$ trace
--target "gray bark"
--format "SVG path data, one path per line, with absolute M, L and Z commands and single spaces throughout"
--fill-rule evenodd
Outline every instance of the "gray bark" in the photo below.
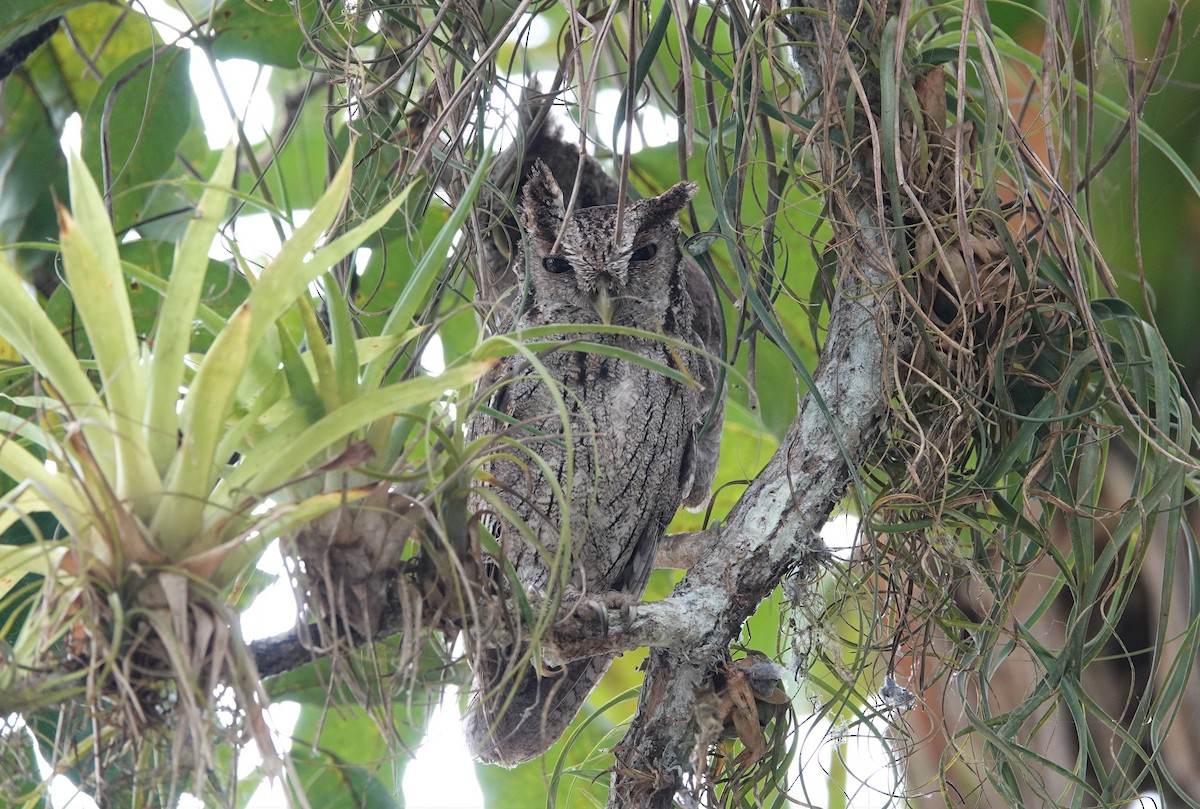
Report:
M 637 714 L 617 750 L 608 806 L 613 809 L 670 807 L 705 753 L 699 731 L 708 678 L 724 661 L 745 620 L 785 577 L 811 569 L 825 552 L 818 533 L 835 505 L 842 499 L 871 446 L 887 410 L 889 358 L 909 353 L 909 339 L 899 327 L 898 281 L 883 220 L 879 132 L 865 130 L 867 117 L 878 120 L 878 82 L 864 49 L 877 44 L 892 3 L 879 2 L 872 6 L 841 0 L 805 0 L 794 4 L 793 24 L 800 38 L 794 52 L 810 103 L 807 114 L 822 123 L 810 133 L 828 193 L 838 253 L 837 294 L 831 306 L 829 333 L 815 377 L 815 388 L 806 395 L 781 447 L 736 504 L 716 540 L 663 604 L 644 606 L 629 630 L 632 636 L 658 622 L 651 650 Z M 840 110 L 824 102 L 845 99 L 850 81 L 872 114 L 857 110 L 858 133 L 846 132 Z M 850 154 L 836 151 L 825 137 L 833 129 L 867 143 Z

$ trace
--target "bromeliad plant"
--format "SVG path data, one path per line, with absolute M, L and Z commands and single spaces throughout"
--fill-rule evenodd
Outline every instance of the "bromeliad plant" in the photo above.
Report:
M 200 303 L 209 250 L 227 211 L 236 159 L 233 148 L 225 152 L 179 245 L 167 282 L 122 262 L 104 201 L 80 157 L 70 157 L 70 212 L 59 206 L 63 272 L 95 359 L 81 361 L 0 252 L 0 335 L 21 355 L 34 382 L 29 395 L 11 397 L 0 415 L 0 472 L 17 483 L 0 501 L 0 533 L 24 523 L 36 539 L 23 545 L 0 544 L 0 607 L 32 606 L 0 671 L 0 716 L 25 713 L 86 693 L 90 709 L 107 717 L 86 745 L 97 757 L 106 745 L 136 737 L 170 706 L 189 734 L 198 774 L 208 751 L 215 690 L 231 689 L 248 733 L 269 751 L 259 712 L 265 700 L 225 603 L 229 587 L 272 540 L 368 491 L 320 484 L 323 475 L 383 452 L 405 425 L 397 413 L 414 412 L 480 376 L 486 363 L 462 362 L 438 376 L 384 383 L 384 370 L 393 353 L 414 337 L 407 324 L 436 276 L 435 262 L 419 265 L 380 337 L 356 339 L 334 285 L 328 282 L 332 344 L 324 341 L 309 294 L 310 286 L 391 218 L 405 199 L 402 194 L 353 229 L 322 243 L 343 211 L 350 186 L 349 156 L 309 216 L 256 278 L 247 274 L 251 291 L 226 321 Z M 160 291 L 161 303 L 152 333 L 140 340 L 132 315 L 127 277 Z M 295 306 L 308 327 L 305 354 L 278 322 Z M 192 352 L 194 323 L 215 333 L 210 347 L 199 356 Z M 438 241 L 448 243 L 467 209 L 465 204 L 450 217 Z M 28 573 L 41 574 L 42 587 L 12 589 Z

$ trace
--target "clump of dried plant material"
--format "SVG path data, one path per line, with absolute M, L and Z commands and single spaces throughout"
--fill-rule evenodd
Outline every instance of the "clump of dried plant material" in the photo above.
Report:
M 401 495 L 391 495 L 386 486 L 374 486 L 371 494 L 359 502 L 346 504 L 309 523 L 296 532 L 287 550 L 299 563 L 299 572 L 312 599 L 310 606 L 325 623 L 346 628 L 366 638 L 372 637 L 389 605 L 396 598 L 391 586 L 400 580 L 405 557 L 412 555 L 410 543 L 422 517 L 416 502 Z
M 42 654 L 46 674 L 44 702 L 57 702 L 70 690 L 82 695 L 59 712 L 59 732 L 91 738 L 70 755 L 53 763 L 56 768 L 76 772 L 82 787 L 100 801 L 109 800 L 116 806 L 150 783 L 188 783 L 193 794 L 204 795 L 214 768 L 212 738 L 225 738 L 239 747 L 252 740 L 263 757 L 267 771 L 278 775 L 281 766 L 262 713 L 268 701 L 237 628 L 237 617 L 204 579 L 174 567 L 136 564 L 115 584 L 100 576 L 77 576 L 68 588 L 50 584 L 42 605 L 47 638 L 61 638 L 61 643 L 49 644 Z M 37 702 L 37 696 L 11 694 L 16 701 Z
M 897 357 L 895 382 L 899 401 L 893 413 L 897 428 L 889 452 L 903 463 L 907 493 L 923 501 L 934 501 L 954 477 L 968 474 L 976 436 L 1002 441 L 991 410 L 1009 396 L 1004 389 L 1030 362 L 1029 352 L 1039 350 L 1028 338 L 1048 339 L 1062 324 L 1046 324 L 1044 313 L 1054 308 L 1059 296 L 1050 286 L 1033 284 L 1026 269 L 1037 264 L 1032 254 L 1038 223 L 1025 196 L 1013 188 L 986 188 L 977 162 L 979 131 L 970 119 L 947 125 L 945 73 L 939 66 L 917 77 L 913 92 L 921 105 L 900 134 L 900 173 L 903 179 L 907 253 L 911 272 L 906 294 L 910 318 L 917 344 L 911 357 Z
M 738 805 L 741 798 L 767 792 L 785 782 L 788 760 L 788 740 L 795 727 L 791 698 L 782 687 L 784 668 L 759 651 L 748 650 L 740 659 L 727 661 L 723 668 L 712 675 L 710 692 L 697 702 L 697 720 L 700 728 L 698 750 L 701 760 L 697 762 L 698 786 L 709 793 L 713 805 Z M 724 794 L 721 802 L 715 798 L 718 792 Z
M 434 633 L 441 636 L 440 653 L 448 665 L 453 660 L 452 648 L 463 629 L 469 626 L 468 641 L 502 630 L 504 611 L 492 578 L 482 572 L 477 525 L 465 519 L 463 506 L 440 506 L 402 487 L 384 482 L 370 485 L 365 496 L 348 502 L 304 526 L 285 542 L 284 555 L 294 562 L 295 588 L 302 605 L 301 635 L 314 654 L 335 655 L 377 638 L 392 637 L 399 639 L 386 667 L 392 676 L 416 676 Z

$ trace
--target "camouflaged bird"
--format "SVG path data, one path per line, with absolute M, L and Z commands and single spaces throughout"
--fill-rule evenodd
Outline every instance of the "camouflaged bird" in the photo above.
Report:
M 586 599 L 617 592 L 638 600 L 646 587 L 658 541 L 680 505 L 697 506 L 706 501 L 715 476 L 724 398 L 716 388 L 717 360 L 721 355 L 720 307 L 709 280 L 681 247 L 677 217 L 696 191 L 693 183 L 680 183 L 658 196 L 627 203 L 584 208 L 567 215 L 562 191 L 546 165 L 537 161 L 523 190 L 519 213 L 523 237 L 513 259 L 525 282 L 510 330 L 519 342 L 523 330 L 549 324 L 583 324 L 562 346 L 531 359 L 520 352 L 501 361 L 480 384 L 490 410 L 479 409 L 469 421 L 468 437 L 496 436 L 483 468 L 487 494 L 473 494 L 472 509 L 494 534 L 523 587 L 533 594 L 573 591 Z M 514 681 L 502 675 L 527 649 L 485 649 L 474 662 L 477 691 L 467 719 L 468 742 L 481 761 L 512 766 L 540 755 L 561 735 L 614 658 L 609 654 L 574 662 L 551 674 L 528 665 Z M 661 337 L 598 333 L 586 328 L 597 323 L 632 327 Z M 574 346 L 572 336 L 626 353 L 620 357 Z M 524 526 L 504 518 L 489 495 L 513 513 Z M 662 368 L 677 370 L 682 380 L 664 375 Z M 662 338 L 683 342 L 696 350 L 668 344 Z

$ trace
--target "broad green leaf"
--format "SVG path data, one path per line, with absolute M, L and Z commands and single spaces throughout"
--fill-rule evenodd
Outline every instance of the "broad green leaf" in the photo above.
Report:
M 364 766 L 351 764 L 343 760 L 340 749 L 333 746 L 322 748 L 315 753 L 305 746 L 296 744 L 291 753 L 292 765 L 302 785 L 305 798 L 311 806 L 368 807 L 378 807 L 382 809 L 401 809 L 403 804 L 393 790 L 380 780 L 378 774 Z
M 9 0 L 0 7 L 0 51 L 8 48 L 16 39 L 29 33 L 43 24 L 67 12 L 73 8 L 90 2 L 90 0 Z
M 212 52 L 217 59 L 243 58 L 262 64 L 291 69 L 302 67 L 300 57 L 307 46 L 302 27 L 307 27 L 316 21 L 318 10 L 316 0 L 301 0 L 297 3 L 269 3 L 250 0 L 227 0 L 221 4 L 212 20 L 213 39 Z M 337 13 L 331 8 L 329 13 Z
M 176 248 L 173 244 L 151 240 L 138 240 L 120 245 L 124 272 L 129 280 L 129 293 L 135 326 L 139 333 L 152 334 L 168 283 Z M 193 324 L 192 349 L 198 352 L 205 351 L 233 313 L 249 297 L 250 287 L 244 276 L 226 264 L 209 259 L 200 303 L 197 308 Z M 63 331 L 69 327 L 74 311 L 69 292 L 56 292 L 47 307 L 52 320 Z
M 100 398 L 72 351 L 23 285 L 16 272 L 0 252 L 0 333 L 52 386 L 56 395 L 72 412 L 82 425 L 90 447 L 102 465 L 111 464 L 115 453 L 108 412 L 101 406 Z M 13 476 L 20 480 L 23 476 Z
M 275 374 L 270 383 L 248 402 L 238 402 L 242 408 L 236 421 L 226 429 L 224 437 L 216 453 L 216 459 L 229 458 L 253 445 L 259 432 L 272 432 L 274 423 L 267 423 L 263 416 L 287 393 L 287 382 L 281 374 Z
M 0 4 L 0 41 L 24 25 L 67 12 L 63 27 L 4 82 L 0 100 L 0 203 L 0 243 L 22 241 L 37 242 L 50 238 L 57 229 L 50 188 L 66 198 L 66 162 L 58 145 L 64 123 L 70 114 L 87 109 L 104 77 L 135 52 L 162 42 L 146 18 L 124 3 L 31 0 L 10 0 Z M 41 289 L 49 289 L 55 284 L 51 253 L 22 248 L 12 260 L 25 277 L 36 280 Z
M 236 468 L 225 472 L 215 488 L 212 500 L 221 503 L 209 511 L 205 522 L 215 522 L 225 518 L 227 510 L 243 500 L 249 494 L 244 485 L 246 481 L 291 446 L 314 421 L 306 410 L 295 407 L 292 403 L 278 400 L 258 417 L 255 425 L 238 425 L 239 429 L 246 428 L 244 436 L 237 444 L 241 456 Z
M 62 30 L 47 43 L 46 54 L 72 102 L 74 111 L 82 113 L 88 109 L 105 80 L 126 60 L 149 47 L 159 47 L 165 44 L 154 26 L 137 5 L 109 0 L 105 2 L 92 2 L 68 12 L 64 20 L 64 27 L 70 27 L 70 37 Z
M 252 491 L 267 491 L 284 484 L 318 453 L 378 419 L 406 410 L 420 407 L 442 396 L 447 390 L 461 388 L 477 379 L 490 367 L 489 363 L 465 363 L 436 377 L 425 377 L 394 384 L 365 394 L 329 414 L 308 428 L 278 456 L 270 459 L 263 469 L 244 485 Z M 231 487 L 244 476 L 236 473 L 230 476 Z
M 246 572 L 247 568 L 258 560 L 271 542 L 294 532 L 300 527 L 338 508 L 343 508 L 365 497 L 372 491 L 370 486 L 355 488 L 344 488 L 311 496 L 297 503 L 290 503 L 269 513 L 252 527 L 250 532 L 218 544 L 226 536 L 231 533 L 230 526 L 242 524 L 235 519 L 218 520 L 211 527 L 202 545 L 210 550 L 200 553 L 219 556 L 219 564 L 209 578 L 220 587 L 224 587 Z
M 339 401 L 349 401 L 359 393 L 359 367 L 362 362 L 357 355 L 354 328 L 351 320 L 349 307 L 340 285 L 334 278 L 326 277 L 325 289 L 326 311 L 329 320 L 334 367 Z
M 188 70 L 189 55 L 180 48 L 157 49 L 151 48 L 132 55 L 109 73 L 83 116 L 83 150 L 88 164 L 97 176 L 112 184 L 105 191 L 112 204 L 114 226 L 121 231 L 136 225 L 147 217 L 147 202 L 153 187 L 175 163 L 177 147 L 191 125 L 193 90 Z
M 283 351 L 282 369 L 286 378 L 288 390 L 288 398 L 282 404 L 283 408 L 293 408 L 305 414 L 310 421 L 314 422 L 324 416 L 329 410 L 326 399 L 322 397 L 318 391 L 317 381 L 319 377 L 318 365 L 311 352 L 300 353 L 300 348 L 282 334 L 280 340 Z M 277 412 L 272 414 L 275 418 L 279 418 L 277 413 L 281 408 L 276 408 Z
M 418 263 L 398 299 L 380 333 L 384 335 L 406 331 L 412 327 L 412 321 L 420 306 L 424 304 L 435 280 L 441 276 L 441 270 L 457 233 L 462 226 L 488 173 L 489 161 L 485 160 L 477 169 L 458 204 Z M 368 390 L 376 387 L 382 382 L 387 363 L 386 358 L 380 358 L 368 365 L 364 374 L 363 389 Z
M 78 509 L 81 504 L 81 497 L 71 478 L 66 474 L 52 474 L 40 458 L 44 456 L 64 461 L 62 448 L 56 438 L 46 433 L 38 421 L 28 416 L 0 410 L 0 439 L 6 447 L 0 447 L 0 472 L 22 483 L 12 491 L 18 493 L 18 501 L 7 503 L 6 510 L 0 509 L 0 534 L 18 519 L 39 510 L 57 511 L 64 518 L 63 509 Z M 52 399 L 49 405 L 36 404 L 33 408 L 54 412 L 61 419 L 67 418 L 66 408 Z M 34 494 L 21 488 L 31 484 L 39 493 Z M 21 399 L 13 400 L 13 405 L 26 406 Z M 25 449 L 29 444 L 35 448 L 36 454 Z
M 59 563 L 69 548 L 65 541 L 50 543 L 37 543 L 18 546 L 0 545 L 0 599 L 4 598 L 25 575 L 32 574 L 48 578 L 53 577 Z M 46 505 L 35 496 L 31 498 L 18 498 L 18 502 L 7 504 L 11 509 L 24 508 L 28 506 L 40 510 Z M 7 530 L 8 526 L 4 524 L 3 529 Z
M 316 372 L 315 385 L 324 410 L 333 410 L 341 404 L 343 398 L 339 395 L 332 349 L 326 338 L 326 329 L 319 319 L 312 300 L 307 296 L 302 296 L 292 311 L 301 319 L 305 334 L 303 345 L 311 357 Z M 327 275 L 319 280 L 322 287 L 329 282 L 331 276 Z M 280 329 L 281 341 L 286 341 L 286 334 Z M 300 345 L 296 345 L 294 353 L 298 355 Z
M 272 162 L 266 169 L 263 181 L 274 199 L 290 211 L 310 209 L 325 190 L 330 146 L 325 137 L 326 110 L 320 94 L 309 94 L 295 119 L 286 141 L 275 146 Z
M 413 275 L 414 269 L 429 251 L 429 247 L 436 239 L 451 212 L 432 201 L 422 215 L 418 216 L 404 209 L 400 210 L 391 222 L 362 246 L 372 251 L 355 282 L 352 299 L 361 326 L 369 334 L 381 333 L 390 314 Z M 463 356 L 476 343 L 473 339 L 453 357 Z M 410 196 L 410 200 L 420 196 L 418 188 Z
M 256 281 L 250 299 L 253 321 L 250 341 L 253 346 L 275 322 L 307 289 L 309 284 L 325 272 L 382 225 L 403 202 L 403 195 L 370 218 L 320 249 L 313 249 L 343 209 L 353 164 L 353 150 L 347 154 L 325 194 L 318 201 L 303 224 L 298 227 Z
M 315 784 L 322 806 L 403 806 L 404 801 L 401 789 L 405 768 L 418 745 L 441 692 L 439 683 L 427 685 L 419 679 L 415 681 L 416 690 L 401 686 L 391 693 L 379 693 L 379 687 L 386 688 L 395 681 L 388 679 L 389 671 L 378 671 L 368 657 L 357 664 L 372 671 L 366 684 L 373 708 L 369 713 L 356 705 L 342 705 L 336 721 L 328 721 L 328 704 L 317 692 L 302 686 L 303 678 L 290 678 L 298 688 L 293 690 L 293 698 L 300 697 L 301 711 L 293 731 L 292 749 L 316 750 L 322 760 L 311 761 L 314 766 L 303 771 L 318 778 Z M 385 668 L 390 641 L 380 645 L 381 659 Z M 308 791 L 308 799 L 316 805 L 313 791 Z M 367 788 L 372 788 L 372 797 L 367 797 Z
M 0 84 L 0 244 L 46 240 L 56 232 L 57 224 L 52 192 L 66 196 L 66 163 L 58 144 L 59 134 L 52 122 L 55 117 L 53 103 L 22 73 L 16 73 Z M 48 251 L 22 249 L 9 255 L 24 278 L 48 282 L 53 254 Z

